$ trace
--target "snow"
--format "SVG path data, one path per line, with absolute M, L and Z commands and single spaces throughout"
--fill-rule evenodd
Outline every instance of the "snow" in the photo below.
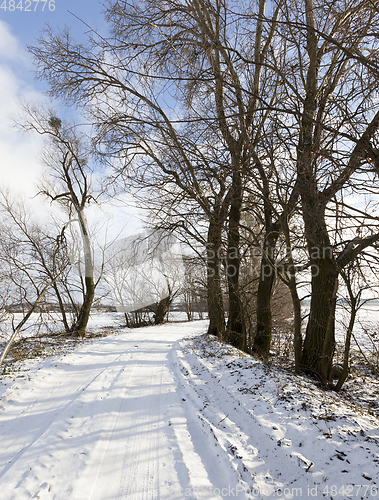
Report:
M 257 360 L 204 334 L 207 324 L 204 320 L 190 323 L 174 323 L 131 330 L 119 329 L 103 338 L 81 342 L 70 352 L 28 362 L 15 372 L 2 377 L 0 387 L 0 480 L 2 500 L 38 498 L 44 499 L 103 500 L 109 499 L 148 500 L 216 499 L 313 498 L 374 498 L 378 496 L 379 444 L 379 419 L 369 411 L 331 392 L 326 393 L 305 377 L 298 377 Z

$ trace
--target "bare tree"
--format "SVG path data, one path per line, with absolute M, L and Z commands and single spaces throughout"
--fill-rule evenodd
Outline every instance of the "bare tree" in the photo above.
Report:
M 228 339 L 241 348 L 246 344 L 246 337 L 239 293 L 239 226 L 245 178 L 252 154 L 260 139 L 263 124 L 269 115 L 261 107 L 260 93 L 265 92 L 268 102 L 276 101 L 276 74 L 264 69 L 277 27 L 277 21 L 283 5 L 283 0 L 268 9 L 264 0 L 260 1 L 257 11 L 247 15 L 242 5 L 240 11 L 229 9 L 228 2 L 177 2 L 173 0 L 166 5 L 149 2 L 149 9 L 133 2 L 110 2 L 106 14 L 116 41 L 111 43 L 94 35 L 91 48 L 76 48 L 66 31 L 57 37 L 48 31 L 37 46 L 31 49 L 39 64 L 39 76 L 49 80 L 53 94 L 65 97 L 69 101 L 84 102 L 99 128 L 102 145 L 108 144 L 107 152 L 121 155 L 129 166 L 133 161 L 145 182 L 156 176 L 146 168 L 160 169 L 169 183 L 174 183 L 192 200 L 197 202 L 208 219 L 208 268 L 210 331 L 223 337 L 225 327 L 219 271 L 222 230 L 227 229 L 228 292 L 229 296 Z M 181 112 L 167 112 L 167 102 L 174 99 Z M 255 53 L 250 57 L 252 44 Z
M 292 266 L 290 221 L 299 204 L 308 256 L 304 266 L 311 270 L 311 307 L 304 344 L 299 331 L 299 308 L 295 277 L 287 275 L 296 313 L 296 347 L 297 365 L 318 376 L 327 385 L 330 379 L 335 342 L 335 311 L 340 273 L 366 248 L 378 240 L 376 221 L 354 238 L 347 229 L 330 230 L 330 211 L 338 212 L 347 189 L 357 190 L 362 172 L 371 179 L 379 169 L 377 134 L 379 119 L 377 108 L 378 47 L 377 36 L 378 11 L 371 0 L 354 0 L 347 6 L 344 1 L 306 0 L 296 3 L 279 0 L 270 3 L 260 0 L 254 8 L 237 7 L 229 2 L 196 0 L 189 2 L 171 0 L 163 4 L 151 1 L 141 4 L 130 1 L 107 2 L 106 17 L 113 36 L 108 39 L 91 32 L 90 42 L 85 46 L 75 44 L 67 30 L 57 34 L 47 30 L 36 47 L 30 48 L 38 63 L 38 76 L 48 80 L 53 95 L 82 106 L 96 129 L 95 145 L 104 158 L 118 161 L 115 177 L 122 179 L 128 189 L 160 192 L 163 203 L 154 205 L 156 214 L 160 209 L 170 229 L 179 230 L 205 245 L 207 251 L 209 331 L 229 340 L 238 347 L 245 348 L 247 338 L 240 290 L 241 234 L 241 214 L 246 205 L 247 188 L 260 198 L 255 215 L 264 229 L 257 298 L 255 351 L 267 358 L 271 340 L 271 301 L 274 285 L 279 236 L 284 233 L 287 247 L 286 264 Z M 228 280 L 229 314 L 226 328 L 220 270 L 224 263 Z M 204 224 L 203 230 L 194 230 L 193 217 L 187 216 L 188 206 Z M 348 219 L 348 209 L 344 207 L 344 219 Z
M 40 188 L 40 193 L 53 202 L 58 203 L 65 211 L 69 218 L 66 225 L 77 223 L 80 231 L 81 245 L 81 250 L 84 260 L 84 287 L 83 302 L 78 312 L 77 320 L 71 328 L 71 332 L 77 336 L 85 337 L 88 321 L 97 283 L 94 279 L 93 251 L 90 239 L 90 233 L 85 214 L 85 209 L 91 201 L 96 201 L 91 183 L 91 168 L 89 164 L 89 155 L 83 146 L 84 138 L 77 135 L 74 128 L 66 125 L 52 113 L 48 113 L 31 107 L 26 109 L 27 115 L 23 128 L 29 131 L 34 131 L 48 138 L 49 144 L 45 151 L 44 161 L 48 169 L 46 179 Z
M 11 302 L 3 306 L 10 311 L 16 304 L 20 310 L 24 310 L 22 319 L 15 325 L 12 320 L 13 331 L 0 357 L 0 365 L 2 364 L 12 344 L 31 316 L 36 311 L 48 290 L 54 286 L 57 280 L 70 264 L 67 257 L 65 237 L 63 232 L 53 237 L 49 229 L 45 232 L 37 223 L 32 221 L 30 215 L 20 199 L 16 202 L 10 193 L 4 190 L 0 194 L 0 209 L 3 217 L 2 234 L 0 245 L 0 262 L 10 291 L 9 295 Z
M 109 249 L 108 268 L 105 278 L 112 289 L 116 307 L 119 311 L 124 312 L 127 325 L 141 326 L 138 321 L 138 317 L 145 323 L 146 313 L 153 313 L 153 318 L 152 322 L 157 325 L 164 322 L 168 314 L 170 306 L 175 297 L 181 294 L 184 282 L 184 267 L 181 252 L 176 248 L 173 240 L 156 231 L 151 235 L 143 233 L 136 237 L 131 237 L 120 239 Z M 130 314 L 135 317 L 133 321 L 129 318 Z
M 299 138 L 297 146 L 297 160 L 298 188 L 301 199 L 305 235 L 312 271 L 312 289 L 310 314 L 303 349 L 302 363 L 311 373 L 317 373 L 326 384 L 330 376 L 335 343 L 334 332 L 335 305 L 338 285 L 339 267 L 343 268 L 359 250 L 373 243 L 378 236 L 372 234 L 359 240 L 352 250 L 347 248 L 338 254 L 334 252 L 326 219 L 326 211 L 328 206 L 353 178 L 354 173 L 366 166 L 367 149 L 372 150 L 372 142 L 379 126 L 379 112 L 372 111 L 371 99 L 375 94 L 371 81 L 368 59 L 361 55 L 369 49 L 373 56 L 376 52 L 376 45 L 371 34 L 379 19 L 378 14 L 371 2 L 354 2 L 347 8 L 343 2 L 336 2 L 331 12 L 326 2 L 315 3 L 311 0 L 304 0 L 304 11 L 287 11 L 289 18 L 288 33 L 292 36 L 295 25 L 298 32 L 292 46 L 302 58 L 292 62 L 300 73 L 297 79 L 295 70 L 291 86 L 298 92 L 301 105 L 299 116 Z M 293 52 L 289 46 L 289 57 Z M 305 96 L 300 100 L 300 92 Z

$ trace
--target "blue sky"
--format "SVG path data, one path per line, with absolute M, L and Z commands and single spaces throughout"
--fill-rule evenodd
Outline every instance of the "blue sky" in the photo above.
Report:
M 83 39 L 88 28 L 69 12 L 70 11 L 96 30 L 104 31 L 104 22 L 102 13 L 103 7 L 100 2 L 89 0 L 56 0 L 50 7 L 56 10 L 50 10 L 47 2 L 43 11 L 44 2 L 17 0 L 13 3 L 9 0 L 0 0 L 0 173 L 1 177 L 0 184 L 15 189 L 29 197 L 35 194 L 35 186 L 41 171 L 40 159 L 41 155 L 41 143 L 38 138 L 25 135 L 15 130 L 12 118 L 20 113 L 20 102 L 25 101 L 30 103 L 43 102 L 45 98 L 42 93 L 47 89 L 46 83 L 35 80 L 33 61 L 27 50 L 27 46 L 35 44 L 43 28 L 48 24 L 54 28 L 69 26 L 76 40 Z M 12 10 L 12 5 L 23 7 L 23 11 L 19 9 Z
M 26 47 L 34 43 L 44 26 L 49 23 L 53 28 L 60 27 L 69 26 L 73 31 L 76 36 L 80 37 L 87 31 L 87 27 L 74 17 L 76 16 L 92 27 L 97 30 L 101 30 L 104 25 L 102 13 L 103 7 L 101 3 L 95 0 L 47 0 L 47 2 L 34 0 L 15 0 L 15 6 L 19 5 L 23 7 L 23 11 L 16 9 L 12 11 L 9 10 L 10 0 L 0 0 L 0 5 L 7 6 L 7 11 L 0 7 L 0 20 L 6 23 L 9 27 L 12 33 L 20 42 L 22 46 Z M 49 10 L 49 1 L 53 2 L 50 6 L 53 10 Z M 26 7 L 32 11 L 25 11 Z
M 0 0 L 0 189 L 8 188 L 16 199 L 20 195 L 37 215 L 45 213 L 49 219 L 52 207 L 39 196 L 35 198 L 38 183 L 40 183 L 43 169 L 41 160 L 43 145 L 40 137 L 21 133 L 14 127 L 14 119 L 21 115 L 21 102 L 32 104 L 50 104 L 43 92 L 47 90 L 47 84 L 36 80 L 32 58 L 26 47 L 35 44 L 43 29 L 48 23 L 53 29 L 69 27 L 77 41 L 84 39 L 88 28 L 68 11 L 70 11 L 97 31 L 104 33 L 103 5 L 95 0 L 55 0 L 55 11 L 49 11 L 47 3 L 43 12 L 43 2 L 31 2 L 31 11 L 9 10 L 10 1 L 6 0 L 5 4 Z M 119 227 L 130 226 L 136 227 L 140 225 L 136 220 L 137 213 L 129 196 L 125 195 L 124 199 L 115 205 L 109 202 L 101 207 L 102 214 L 106 212 L 115 221 L 117 233 Z M 91 214 L 95 210 L 93 218 L 103 217 L 92 207 Z M 29 1 L 22 0 L 23 9 Z M 64 115 L 70 117 L 69 109 Z M 7 10 L 1 9 L 2 5 L 7 6 Z M 15 6 L 19 5 L 19 0 L 15 0 Z

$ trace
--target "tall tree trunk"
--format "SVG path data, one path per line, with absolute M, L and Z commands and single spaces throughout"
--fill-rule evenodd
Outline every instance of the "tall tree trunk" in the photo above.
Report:
M 302 199 L 304 223 L 312 274 L 311 281 L 311 298 L 310 311 L 303 348 L 302 364 L 309 373 L 318 375 L 324 384 L 328 384 L 332 366 L 332 362 L 335 346 L 335 334 L 334 330 L 336 293 L 339 273 L 334 258 L 325 221 L 325 204 L 318 193 L 308 193 Z
M 279 223 L 271 223 L 272 211 L 267 197 L 265 201 L 265 217 L 266 233 L 262 251 L 260 274 L 257 293 L 257 318 L 256 333 L 254 341 L 253 350 L 258 354 L 264 358 L 268 357 L 271 345 L 272 331 L 272 319 L 271 304 L 272 290 L 275 280 L 275 248 L 277 239 L 279 235 Z
M 342 272 L 341 275 L 344 281 L 347 288 L 350 300 L 350 318 L 348 327 L 346 335 L 343 364 L 342 371 L 339 376 L 338 381 L 334 388 L 335 392 L 339 392 L 347 377 L 349 373 L 349 359 L 350 351 L 351 339 L 356 318 L 357 314 L 360 304 L 361 290 L 356 297 L 354 294 L 351 284 L 346 273 Z
M 207 247 L 207 297 L 209 320 L 208 334 L 216 335 L 221 339 L 225 339 L 225 320 L 222 291 L 221 286 L 221 236 L 222 227 L 218 221 L 210 220 L 208 232 Z
M 72 333 L 76 336 L 85 338 L 86 332 L 91 309 L 95 294 L 95 286 L 94 282 L 93 277 L 89 277 L 85 276 L 85 291 L 84 300 L 79 312 L 78 318 L 72 328 Z
M 301 121 L 300 134 L 297 155 L 298 187 L 301 199 L 305 232 L 312 274 L 311 281 L 311 297 L 310 312 L 303 346 L 302 363 L 306 371 L 323 379 L 331 369 L 334 346 L 334 307 L 333 303 L 338 273 L 332 254 L 327 227 L 325 221 L 325 208 L 328 200 L 319 192 L 317 182 L 317 156 L 320 146 L 320 139 L 321 135 L 316 132 L 315 118 L 318 105 L 318 76 L 322 54 L 319 50 L 317 36 L 314 5 L 313 0 L 305 0 L 305 9 L 307 25 L 307 43 L 306 47 L 309 57 L 303 115 Z
M 241 172 L 236 166 L 232 176 L 231 201 L 229 215 L 228 240 L 227 263 L 228 294 L 229 298 L 229 312 L 227 328 L 227 336 L 232 345 L 242 350 L 246 350 L 246 336 L 241 299 L 239 293 L 240 254 L 240 222 L 242 202 L 242 181 Z
M 90 241 L 87 226 L 86 220 L 82 211 L 78 211 L 78 215 L 82 236 L 85 266 L 85 280 L 84 299 L 77 320 L 72 328 L 72 333 L 77 336 L 82 337 L 86 337 L 86 331 L 92 305 L 94 299 L 96 286 L 94 282 L 93 273 L 93 264 Z
M 285 236 L 286 246 L 286 253 L 288 265 L 288 280 L 287 285 L 290 290 L 293 308 L 294 320 L 294 345 L 295 367 L 295 372 L 300 372 L 302 365 L 302 336 L 301 327 L 302 323 L 301 312 L 301 301 L 298 294 L 296 278 L 295 267 L 293 258 L 289 225 L 289 219 L 287 210 L 285 210 L 282 215 L 281 220 L 281 227 Z
M 290 277 L 288 286 L 290 290 L 293 308 L 294 318 L 294 345 L 295 367 L 295 371 L 298 372 L 301 370 L 302 364 L 302 344 L 301 321 L 301 302 L 298 294 L 295 275 L 291 275 Z
M 338 274 L 335 269 L 334 263 L 329 259 L 322 259 L 314 268 L 317 275 L 312 277 L 311 285 L 312 293 L 310 311 L 303 348 L 302 362 L 303 366 L 309 373 L 319 375 L 324 383 L 328 382 L 332 365 L 335 344 L 334 335 L 335 304 L 334 297 L 336 282 L 338 278 Z
M 257 293 L 257 317 L 256 334 L 254 340 L 253 350 L 264 358 L 268 357 L 271 345 L 272 327 L 272 319 L 271 304 L 272 290 L 275 279 L 275 269 L 272 264 L 272 260 L 270 257 L 273 253 L 275 248 L 275 244 L 273 245 L 268 245 L 263 249 L 260 272 L 260 276 Z

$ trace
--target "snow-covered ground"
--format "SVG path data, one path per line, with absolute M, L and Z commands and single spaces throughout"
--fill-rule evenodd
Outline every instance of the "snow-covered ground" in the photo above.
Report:
M 191 323 L 175 323 L 132 330 L 118 329 L 106 337 L 81 343 L 69 353 L 27 362 L 19 372 L 2 377 L 0 388 L 0 496 L 2 500 L 38 498 L 68 500 L 144 500 L 296 498 L 374 498 L 378 496 L 379 446 L 379 420 L 367 411 L 332 393 L 324 393 L 306 378 L 297 378 L 276 368 L 268 366 L 204 335 L 207 322 L 198 321 Z
M 352 349 L 356 348 L 358 343 L 363 350 L 371 353 L 374 352 L 379 353 L 379 302 L 368 302 L 362 305 L 358 312 L 356 322 L 355 321 L 352 343 Z M 350 310 L 340 304 L 337 308 L 336 323 L 337 341 L 344 343 L 347 327 L 349 323 Z
M 361 348 L 370 352 L 376 351 L 379 352 L 379 302 L 366 302 L 359 310 L 355 324 L 354 331 L 354 336 L 352 340 L 352 348 L 356 348 L 356 342 L 358 342 Z M 63 327 L 60 319 L 60 315 L 56 313 L 51 313 L 49 318 L 44 318 L 46 322 L 42 322 L 39 314 L 34 313 L 28 321 L 25 327 L 18 338 L 23 338 L 32 337 L 46 332 L 46 325 L 50 332 L 62 331 Z M 105 313 L 93 312 L 90 317 L 89 323 L 88 327 L 89 331 L 107 327 L 112 323 L 120 326 L 125 324 L 124 313 L 113 313 L 109 312 Z M 342 345 L 344 342 L 350 313 L 348 305 L 338 304 L 336 314 L 336 338 Z M 18 312 L 13 318 L 3 318 L 0 324 L 0 344 L 6 342 L 12 332 L 12 320 L 16 326 L 24 316 Z M 187 314 L 183 312 L 174 311 L 169 313 L 169 321 L 187 322 Z M 304 304 L 302 313 L 305 326 L 307 315 L 309 312 L 309 304 Z

